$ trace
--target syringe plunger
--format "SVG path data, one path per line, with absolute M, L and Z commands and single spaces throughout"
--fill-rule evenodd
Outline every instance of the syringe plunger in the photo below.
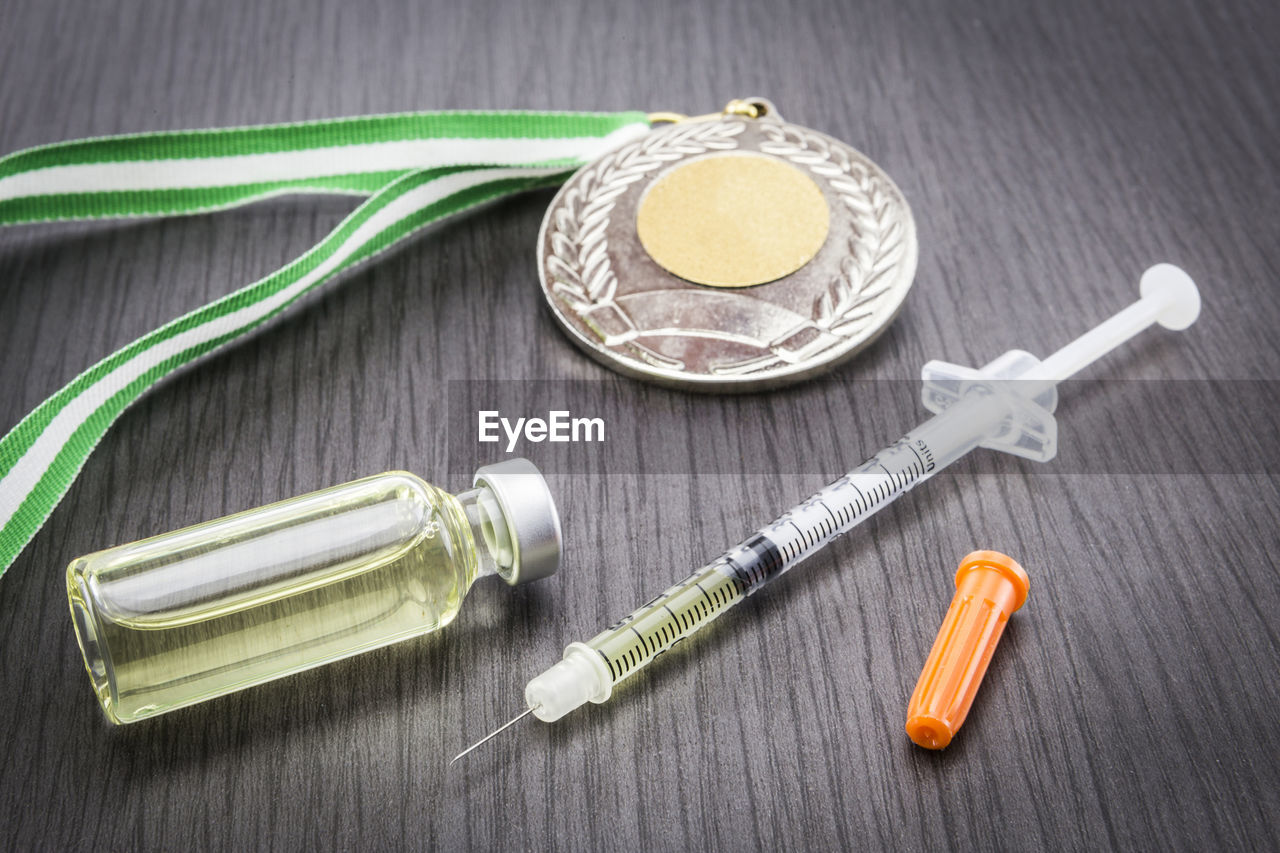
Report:
M 1151 266 L 1140 279 L 1140 299 L 1049 356 L 1037 367 L 1021 378 L 1050 384 L 1068 378 L 1154 323 L 1171 330 L 1180 331 L 1190 326 L 1198 317 L 1201 302 L 1197 286 L 1186 272 L 1171 264 L 1164 263 Z

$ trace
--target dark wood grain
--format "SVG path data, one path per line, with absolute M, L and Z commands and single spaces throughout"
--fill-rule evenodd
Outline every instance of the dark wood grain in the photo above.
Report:
M 610 702 L 549 726 L 530 721 L 448 771 L 447 758 L 520 708 L 523 685 L 571 640 L 586 638 L 839 472 L 813 473 L 781 439 L 775 464 L 732 474 L 713 436 L 758 402 L 651 392 L 687 413 L 697 456 L 713 461 L 693 472 L 594 462 L 549 475 L 564 515 L 567 557 L 558 577 L 517 591 L 481 582 L 447 631 L 138 725 L 110 729 L 91 699 L 66 610 L 62 568 L 76 555 L 380 470 L 407 467 L 454 489 L 492 453 L 443 435 L 450 379 L 611 379 L 570 345 L 541 308 L 532 255 L 546 193 L 516 199 L 441 228 L 322 292 L 262 334 L 168 381 L 118 421 L 56 512 L 0 583 L 0 846 L 16 849 L 647 848 L 1273 848 L 1280 836 L 1280 582 L 1276 458 L 1242 451 L 1209 470 L 1147 463 L 1110 476 L 1097 466 L 970 463 L 938 478 L 637 677 Z M 769 95 L 788 118 L 848 140 L 888 169 L 913 205 L 922 245 L 917 283 L 893 329 L 837 378 L 911 380 L 930 357 L 977 365 L 1013 345 L 1044 353 L 1130 300 L 1140 270 L 1160 259 L 1182 264 L 1202 283 L 1206 308 L 1192 331 L 1149 338 L 1089 372 L 1091 378 L 1257 380 L 1251 424 L 1275 435 L 1278 326 L 1280 16 L 1273 3 L 644 3 L 85 3 L 10 0 L 0 5 L 0 150 L 101 133 L 289 120 L 421 108 L 713 109 L 734 95 Z M 182 220 L 13 228 L 0 233 L 0 430 L 96 359 L 177 314 L 275 269 L 324 235 L 352 203 L 308 197 Z M 915 749 L 902 732 L 907 699 L 949 599 L 954 563 L 974 546 L 1004 549 L 1029 569 L 1033 593 L 1011 624 L 964 731 L 941 755 Z M 835 444 L 849 467 L 919 418 L 912 398 L 832 422 L 839 383 L 812 383 L 766 398 L 780 430 Z M 1216 407 L 1192 406 L 1152 424 L 1138 410 L 1082 421 L 1088 382 L 1064 391 L 1063 445 L 1113 429 L 1121 439 L 1178 430 L 1227 446 L 1232 420 Z

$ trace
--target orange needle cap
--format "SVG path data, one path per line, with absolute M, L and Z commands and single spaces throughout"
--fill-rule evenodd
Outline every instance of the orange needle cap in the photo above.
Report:
M 996 551 L 982 550 L 969 553 L 961 562 L 955 578 L 957 589 L 910 700 L 906 730 L 912 741 L 925 748 L 940 749 L 946 747 L 964 722 L 1008 619 L 1027 599 L 1030 579 L 1020 565 L 1010 557 Z

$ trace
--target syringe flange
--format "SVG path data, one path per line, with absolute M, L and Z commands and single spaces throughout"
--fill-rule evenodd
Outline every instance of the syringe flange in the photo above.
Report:
M 1018 379 L 1041 362 L 1033 354 L 1012 349 L 979 370 L 937 360 L 928 362 L 922 369 L 922 403 L 931 413 L 940 413 L 962 399 L 978 393 L 990 396 L 992 405 L 1005 405 L 1009 413 L 997 430 L 979 442 L 979 446 L 1038 461 L 1048 461 L 1056 455 L 1057 439 L 1056 419 L 1053 414 L 1057 401 L 1056 387 L 1050 387 L 1029 398 L 1020 392 Z

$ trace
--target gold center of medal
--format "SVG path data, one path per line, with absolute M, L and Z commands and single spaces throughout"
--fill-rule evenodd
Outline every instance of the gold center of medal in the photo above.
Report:
M 640 201 L 635 223 L 640 241 L 653 260 L 672 274 L 695 283 L 719 287 L 745 287 L 773 281 L 793 273 L 813 259 L 825 241 L 829 228 L 829 211 L 821 190 L 804 172 L 785 162 L 763 154 L 736 152 L 704 157 L 679 165 L 653 183 Z

